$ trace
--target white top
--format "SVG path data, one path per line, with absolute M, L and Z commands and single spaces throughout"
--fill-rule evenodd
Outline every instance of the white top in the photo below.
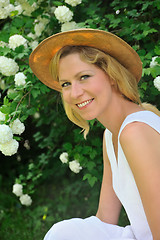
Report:
M 129 165 L 123 152 L 122 148 L 120 144 L 119 137 L 122 131 L 127 124 L 131 123 L 136 121 L 145 123 L 153 128 L 160 133 L 160 117 L 152 112 L 148 111 L 141 111 L 128 115 L 121 126 L 118 137 L 118 155 L 116 161 L 116 158 L 112 141 L 112 134 L 107 128 L 105 131 L 106 146 L 109 160 L 111 165 L 112 172 L 113 186 L 115 192 L 122 204 L 125 209 L 129 219 L 134 235 L 137 240 L 153 240 L 152 236 L 147 220 L 143 207 L 138 189 L 136 185 L 135 180 Z

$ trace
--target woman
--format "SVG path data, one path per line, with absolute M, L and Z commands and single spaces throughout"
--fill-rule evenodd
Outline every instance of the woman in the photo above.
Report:
M 141 77 L 142 69 L 142 64 L 138 55 L 127 43 L 113 34 L 98 30 L 88 29 L 81 29 L 57 34 L 45 40 L 34 50 L 30 57 L 30 66 L 37 77 L 46 85 L 62 93 L 62 97 L 66 113 L 70 120 L 79 126 L 83 128 L 85 138 L 89 130 L 87 120 L 96 119 L 102 123 L 106 129 L 104 133 L 103 146 L 104 171 L 98 210 L 96 215 L 85 219 L 81 219 L 77 218 L 63 221 L 54 225 L 46 235 L 44 240 L 77 240 L 81 239 L 90 240 L 108 240 L 112 239 L 127 240 L 160 240 L 160 234 L 160 155 L 160 112 L 154 106 L 147 104 L 141 104 L 138 93 L 137 84 Z M 125 209 L 131 225 L 124 227 L 119 227 L 117 224 L 122 204 Z

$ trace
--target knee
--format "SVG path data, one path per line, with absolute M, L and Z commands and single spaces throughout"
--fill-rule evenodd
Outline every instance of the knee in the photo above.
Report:
M 65 220 L 57 223 L 53 225 L 46 235 L 44 239 L 45 240 L 69 240 L 74 239 L 74 235 L 75 227 L 74 221 L 72 221 L 72 219 L 70 220 Z

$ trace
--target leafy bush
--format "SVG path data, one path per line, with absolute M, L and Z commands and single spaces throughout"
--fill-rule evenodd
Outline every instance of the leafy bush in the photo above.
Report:
M 125 0 L 121 1 L 117 0 L 109 1 L 83 0 L 76 6 L 72 6 L 70 1 L 36 0 L 10 0 L 0 3 L 0 22 L 1 26 L 0 37 L 0 126 L 4 124 L 11 127 L 15 120 L 18 119 L 25 125 L 25 129 L 24 133 L 13 133 L 13 138 L 19 145 L 18 151 L 14 146 L 11 153 L 10 147 L 4 152 L 0 143 L 1 170 L 0 175 L 1 190 L 8 192 L 9 196 L 15 182 L 23 185 L 23 194 L 32 195 L 33 201 L 33 205 L 38 212 L 34 201 L 39 201 L 34 196 L 40 194 L 38 190 L 42 184 L 46 185 L 49 179 L 68 179 L 69 175 L 77 178 L 80 185 L 81 179 L 88 180 L 89 184 L 94 188 L 101 183 L 102 169 L 102 143 L 103 127 L 95 121 L 90 121 L 91 129 L 86 141 L 84 140 L 79 128 L 73 125 L 65 116 L 59 93 L 51 90 L 40 82 L 33 74 L 28 64 L 29 55 L 34 48 L 45 38 L 55 33 L 75 28 L 87 27 L 100 29 L 109 31 L 119 36 L 129 43 L 138 53 L 143 63 L 143 75 L 139 85 L 140 94 L 142 101 L 150 102 L 160 108 L 160 99 L 159 95 L 160 87 L 160 52 L 159 27 L 160 23 L 159 16 L 160 5 L 159 0 L 151 1 L 132 1 Z M 1 208 L 5 211 L 11 212 L 17 208 L 17 204 L 21 207 L 18 197 L 13 195 L 8 202 L 3 198 Z M 77 160 L 82 168 L 78 176 L 69 170 L 69 162 Z M 64 151 L 68 153 L 68 162 L 65 164 L 60 162 L 59 157 Z M 59 13 L 64 11 L 68 13 L 62 18 Z M 65 208 L 64 213 L 63 217 L 68 216 Z M 57 15 L 54 14 L 58 8 Z M 71 189 L 66 190 L 70 193 Z M 18 211 L 24 211 L 20 208 Z M 81 212 L 81 216 L 85 213 Z

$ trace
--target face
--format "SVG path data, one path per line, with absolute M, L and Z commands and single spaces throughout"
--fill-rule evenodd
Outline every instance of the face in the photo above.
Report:
M 107 110 L 112 100 L 112 85 L 107 74 L 102 70 L 93 64 L 87 63 L 81 60 L 78 53 L 74 53 L 66 56 L 61 59 L 59 65 L 59 80 L 62 87 L 62 93 L 64 101 L 81 116 L 84 120 L 91 120 L 96 118 L 99 120 Z

